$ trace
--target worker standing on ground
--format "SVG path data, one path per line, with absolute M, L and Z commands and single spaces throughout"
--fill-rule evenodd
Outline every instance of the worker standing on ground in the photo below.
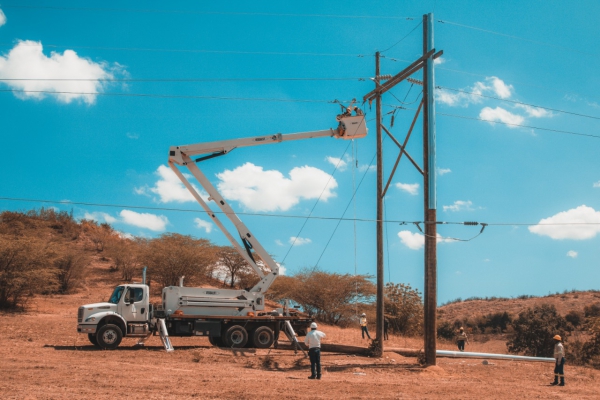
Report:
M 389 339 L 388 332 L 389 325 L 389 321 L 387 317 L 384 317 L 384 340 L 388 340 Z
M 460 327 L 459 331 L 456 338 L 459 351 L 464 352 L 465 346 L 465 342 L 469 344 L 467 335 L 464 331 L 464 327 Z
M 307 379 L 321 379 L 321 368 L 320 355 L 321 339 L 327 336 L 322 332 L 317 329 L 317 324 L 314 322 L 310 324 L 311 330 L 305 337 L 305 343 L 309 349 L 309 357 L 311 364 L 311 374 Z
M 360 323 L 362 335 L 363 340 L 365 337 L 365 332 L 368 338 L 368 339 L 372 340 L 369 333 L 367 323 L 366 313 L 362 313 L 359 321 Z
M 564 377 L 564 370 L 565 358 L 564 345 L 563 347 L 561 336 L 555 335 L 553 338 L 555 343 L 554 350 L 555 367 L 554 370 L 555 378 L 551 385 L 565 386 Z M 560 377 L 560 383 L 558 382 Z

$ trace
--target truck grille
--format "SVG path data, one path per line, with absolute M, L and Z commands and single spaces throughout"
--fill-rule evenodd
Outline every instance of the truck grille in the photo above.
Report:
M 78 310 L 78 315 L 77 320 L 78 318 L 78 323 L 81 323 L 83 319 L 84 309 L 84 307 L 80 307 Z

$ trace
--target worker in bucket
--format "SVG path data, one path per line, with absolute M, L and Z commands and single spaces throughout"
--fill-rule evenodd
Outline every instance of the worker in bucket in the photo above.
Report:
M 311 330 L 312 331 L 308 332 L 305 338 L 305 343 L 309 349 L 309 357 L 311 364 L 311 374 L 307 379 L 321 379 L 321 364 L 320 360 L 321 340 L 323 338 L 327 335 L 317 329 L 317 323 L 313 322 L 310 326 Z
M 366 314 L 364 313 L 362 313 L 359 321 L 361 328 L 362 337 L 364 340 L 365 336 L 365 332 L 367 336 L 371 341 L 371 338 L 368 330 Z
M 563 344 L 561 336 L 557 335 L 556 334 L 553 338 L 555 343 L 554 350 L 555 367 L 554 370 L 555 378 L 551 385 L 565 386 L 564 375 L 565 353 Z M 560 383 L 558 382 L 560 377 Z
M 466 332 L 465 332 L 463 327 L 460 327 L 459 331 L 456 338 L 459 351 L 464 352 L 465 346 L 465 342 L 469 344 L 468 339 Z

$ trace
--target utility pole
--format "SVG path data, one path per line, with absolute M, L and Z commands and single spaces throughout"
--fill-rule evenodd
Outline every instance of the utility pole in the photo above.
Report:
M 383 170 L 382 143 L 381 103 L 381 94 L 376 95 L 376 118 L 377 162 L 377 221 L 376 225 L 377 235 L 377 271 L 376 324 L 376 341 L 378 346 L 375 356 L 383 356 L 383 344 L 384 336 L 383 332 L 384 326 L 383 322 L 384 316 L 384 263 L 383 240 Z M 375 80 L 376 90 L 380 85 L 380 52 L 375 52 Z
M 424 102 L 423 113 L 423 133 L 424 207 L 425 234 L 424 259 L 424 328 L 424 338 L 425 360 L 426 365 L 436 365 L 437 307 L 437 254 L 436 201 L 435 122 L 435 99 L 434 90 L 435 86 L 433 65 L 434 61 L 433 57 L 429 57 L 424 60 L 423 77 L 423 98 Z M 424 55 L 433 49 L 433 14 L 423 15 L 423 51 Z
M 425 342 L 426 364 L 435 366 L 436 360 L 436 253 L 435 158 L 435 123 L 433 65 L 434 60 L 442 55 L 443 51 L 435 52 L 433 45 L 433 14 L 423 15 L 424 34 L 423 55 L 394 76 L 380 74 L 380 52 L 375 53 L 375 88 L 363 96 L 363 103 L 376 101 L 377 161 L 377 282 L 376 317 L 376 356 L 381 356 L 383 352 L 384 300 L 383 214 L 383 201 L 397 168 L 403 154 L 424 177 L 425 249 L 425 287 L 424 291 L 425 313 Z M 413 79 L 409 81 L 414 84 L 423 85 L 423 98 L 416 111 L 403 143 L 400 143 L 382 122 L 381 107 L 381 99 L 382 95 L 423 68 L 423 82 Z M 422 169 L 406 149 L 407 144 L 422 109 L 423 111 L 423 136 L 424 164 Z M 382 129 L 400 150 L 385 187 L 383 181 Z

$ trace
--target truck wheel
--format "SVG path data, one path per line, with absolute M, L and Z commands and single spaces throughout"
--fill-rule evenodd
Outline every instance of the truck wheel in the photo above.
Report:
M 93 345 L 98 347 L 99 346 L 95 334 L 90 334 L 92 333 L 88 334 L 88 338 L 89 340 Z
M 262 326 L 258 328 L 253 332 L 253 338 L 254 347 L 262 349 L 270 348 L 274 341 L 274 333 L 272 329 L 266 326 Z
M 121 329 L 117 326 L 112 324 L 106 324 L 99 329 L 96 335 L 96 338 L 99 346 L 104 349 L 110 349 L 108 350 L 116 349 L 120 343 L 122 339 L 122 333 Z
M 237 348 L 241 348 L 245 346 L 248 340 L 248 333 L 243 327 L 238 325 L 234 325 L 227 329 L 225 336 L 225 345 L 228 347 Z

